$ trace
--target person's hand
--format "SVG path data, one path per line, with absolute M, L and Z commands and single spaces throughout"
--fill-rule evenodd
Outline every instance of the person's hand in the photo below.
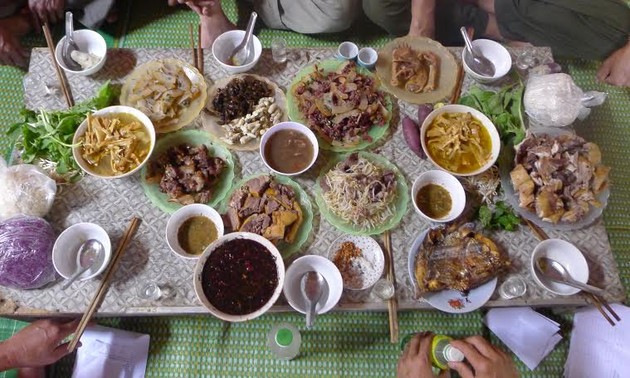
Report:
M 68 343 L 61 343 L 64 339 L 75 331 L 79 323 L 79 319 L 65 323 L 48 319 L 35 321 L 4 342 L 2 346 L 7 349 L 5 353 L 8 357 L 8 363 L 11 368 L 24 368 L 41 367 L 54 363 L 69 353 L 67 349 Z
M 415 335 L 407 344 L 399 360 L 397 368 L 397 378 L 433 378 L 433 373 L 429 356 L 433 334 L 429 332 L 423 332 Z
M 41 30 L 41 25 L 44 23 L 53 24 L 59 21 L 63 20 L 64 0 L 28 0 L 28 6 L 37 30 Z
M 218 6 L 220 8 L 221 4 L 220 0 L 176 0 L 180 4 L 185 4 L 195 12 L 201 16 L 210 16 L 216 11 Z M 168 0 L 173 1 L 175 0 Z
M 619 86 L 630 86 L 630 41 L 625 46 L 612 53 L 602 64 L 598 70 L 596 76 L 597 80 L 601 82 L 605 82 L 612 85 Z
M 4 27 L 0 29 L 0 65 L 25 66 L 28 56 L 28 51 L 23 48 L 17 36 L 10 30 Z
M 457 371 L 462 378 L 510 378 L 519 376 L 518 372 L 510 356 L 498 348 L 492 345 L 481 336 L 473 336 L 462 340 L 453 340 L 450 344 L 462 352 L 470 366 L 464 362 L 450 362 L 449 367 Z

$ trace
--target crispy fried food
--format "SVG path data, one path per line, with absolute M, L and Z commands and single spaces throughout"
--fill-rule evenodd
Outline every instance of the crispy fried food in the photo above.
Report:
M 437 89 L 440 69 L 440 59 L 436 54 L 430 51 L 422 51 L 418 52 L 405 44 L 403 44 L 393 49 L 392 55 L 391 78 L 390 85 L 397 86 L 404 84 L 405 90 L 415 93 L 424 93 L 433 91 Z

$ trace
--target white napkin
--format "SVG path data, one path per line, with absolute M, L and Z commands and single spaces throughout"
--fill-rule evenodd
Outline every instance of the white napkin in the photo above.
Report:
M 568 356 L 565 366 L 564 377 L 569 378 L 594 377 L 605 378 L 630 377 L 630 333 L 630 308 L 619 304 L 610 304 L 622 320 L 612 327 L 597 310 L 591 307 L 580 311 L 575 314 Z
M 91 326 L 86 329 L 80 340 L 83 345 L 78 349 L 73 372 L 72 378 L 84 377 L 99 378 L 140 378 L 144 377 L 147 364 L 150 336 L 148 335 L 99 326 Z
M 538 365 L 551 351 L 562 338 L 558 333 L 559 329 L 559 324 L 548 318 L 527 307 L 520 308 L 498 308 L 489 310 L 484 319 L 484 322 L 493 333 L 528 366 L 529 370 L 534 370 Z

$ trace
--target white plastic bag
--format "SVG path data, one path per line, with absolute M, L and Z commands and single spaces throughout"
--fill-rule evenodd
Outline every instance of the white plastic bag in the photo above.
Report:
M 22 164 L 11 166 L 7 166 L 6 162 L 0 156 L 0 221 L 20 214 L 38 217 L 42 217 L 46 215 L 53 204 L 57 189 L 55 181 L 46 175 L 44 171 L 36 166 L 28 164 Z
M 570 125 L 578 118 L 582 120 L 587 117 L 590 112 L 590 107 L 600 105 L 604 102 L 607 94 L 600 92 L 590 92 L 584 93 L 574 82 L 570 75 L 563 73 L 555 73 L 547 75 L 531 75 L 527 83 L 523 100 L 525 111 L 534 126 L 547 127 L 561 127 Z

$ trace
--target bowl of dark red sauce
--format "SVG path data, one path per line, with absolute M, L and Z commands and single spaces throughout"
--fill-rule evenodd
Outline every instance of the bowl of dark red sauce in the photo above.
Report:
M 244 232 L 235 232 L 223 236 L 209 245 L 199 258 L 195 268 L 194 277 L 194 287 L 198 298 L 211 314 L 222 320 L 233 322 L 240 322 L 253 319 L 265 313 L 277 300 L 282 290 L 285 274 L 285 266 L 278 249 L 269 241 L 263 237 L 256 234 Z

